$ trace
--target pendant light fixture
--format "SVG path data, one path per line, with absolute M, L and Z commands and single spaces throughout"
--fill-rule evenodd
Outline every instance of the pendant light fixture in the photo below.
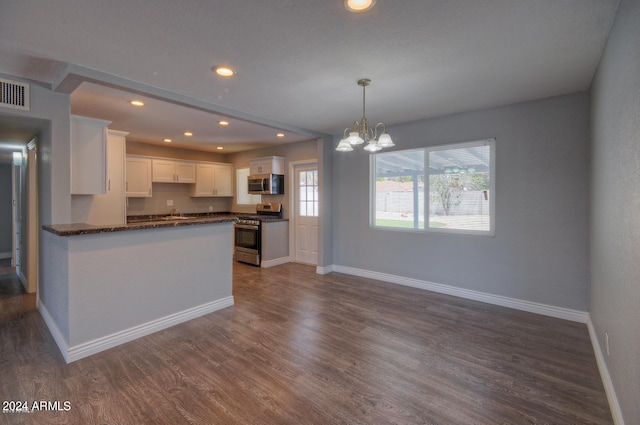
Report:
M 370 152 L 375 152 L 385 148 L 395 146 L 387 130 L 385 124 L 381 122 L 370 128 L 365 112 L 365 92 L 366 88 L 372 80 L 364 78 L 357 81 L 358 85 L 363 87 L 363 115 L 361 121 L 355 121 L 353 127 L 344 129 L 343 137 L 335 150 L 345 152 L 352 151 L 354 145 L 358 145 L 366 143 L 364 149 Z M 382 130 L 378 138 L 378 129 L 380 126 Z

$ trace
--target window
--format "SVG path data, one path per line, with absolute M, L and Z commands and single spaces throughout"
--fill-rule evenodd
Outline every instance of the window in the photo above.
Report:
M 372 179 L 372 223 L 373 227 L 474 234 L 494 234 L 495 163 L 495 138 L 478 141 L 394 152 L 374 154 L 371 159 Z
M 261 195 L 248 194 L 248 177 L 250 173 L 250 168 L 240 168 L 236 170 L 236 184 L 237 192 L 236 197 L 238 205 L 255 205 L 261 202 Z
M 299 216 L 318 217 L 319 213 L 318 186 L 318 173 L 316 169 L 311 170 L 303 170 L 298 172 L 299 196 L 298 203 L 299 201 Z

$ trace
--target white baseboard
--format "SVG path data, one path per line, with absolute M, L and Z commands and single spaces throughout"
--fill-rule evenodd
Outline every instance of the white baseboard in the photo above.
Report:
M 317 266 L 316 269 L 316 274 L 318 274 L 322 275 L 330 273 L 334 271 L 334 265 L 329 265 L 327 266 Z
M 29 283 L 27 278 L 23 273 L 21 268 L 17 268 L 18 273 L 18 277 L 24 289 L 27 293 L 32 293 L 36 291 L 34 290 L 29 291 Z
M 291 262 L 290 257 L 282 257 L 275 259 L 266 261 L 264 260 L 261 261 L 261 267 L 264 268 L 274 267 L 275 266 L 288 263 Z
M 12 252 L 0 252 L 0 259 L 12 258 Z
M 588 312 L 559 307 L 512 298 L 475 291 L 406 277 L 337 265 L 331 266 L 333 271 L 407 286 L 478 301 L 501 306 L 581 323 L 587 323 L 588 316 Z
M 167 316 L 87 342 L 70 347 L 46 309 L 43 303 L 39 302 L 39 309 L 66 362 L 69 363 L 136 339 L 193 319 L 219 310 L 234 305 L 234 300 L 232 296 L 227 297 Z
M 68 344 L 66 340 L 60 331 L 55 322 L 44 305 L 38 297 L 37 300 L 37 308 L 41 315 L 51 334 L 66 362 L 66 364 L 70 362 L 67 355 L 68 348 Z
M 615 425 L 624 425 L 624 421 L 622 413 L 610 374 L 607 367 L 604 354 L 598 340 L 596 331 L 589 315 L 587 322 L 588 329 L 595 355 L 597 364 L 607 397 L 613 420 Z

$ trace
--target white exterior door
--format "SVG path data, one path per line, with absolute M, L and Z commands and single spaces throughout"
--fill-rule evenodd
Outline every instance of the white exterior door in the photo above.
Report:
M 295 185 L 294 191 L 295 237 L 294 245 L 295 251 L 295 262 L 316 265 L 318 261 L 318 221 L 319 209 L 318 172 L 316 164 L 306 164 L 294 167 Z

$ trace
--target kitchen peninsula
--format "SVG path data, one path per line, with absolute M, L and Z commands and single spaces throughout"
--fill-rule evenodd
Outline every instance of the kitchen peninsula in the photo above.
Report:
M 43 226 L 42 238 L 48 254 L 42 258 L 43 278 L 49 281 L 41 286 L 39 309 L 65 359 L 68 363 L 174 325 L 233 305 L 232 286 L 232 261 L 233 215 L 214 214 L 178 220 L 137 221 L 129 224 L 106 226 L 71 224 Z

